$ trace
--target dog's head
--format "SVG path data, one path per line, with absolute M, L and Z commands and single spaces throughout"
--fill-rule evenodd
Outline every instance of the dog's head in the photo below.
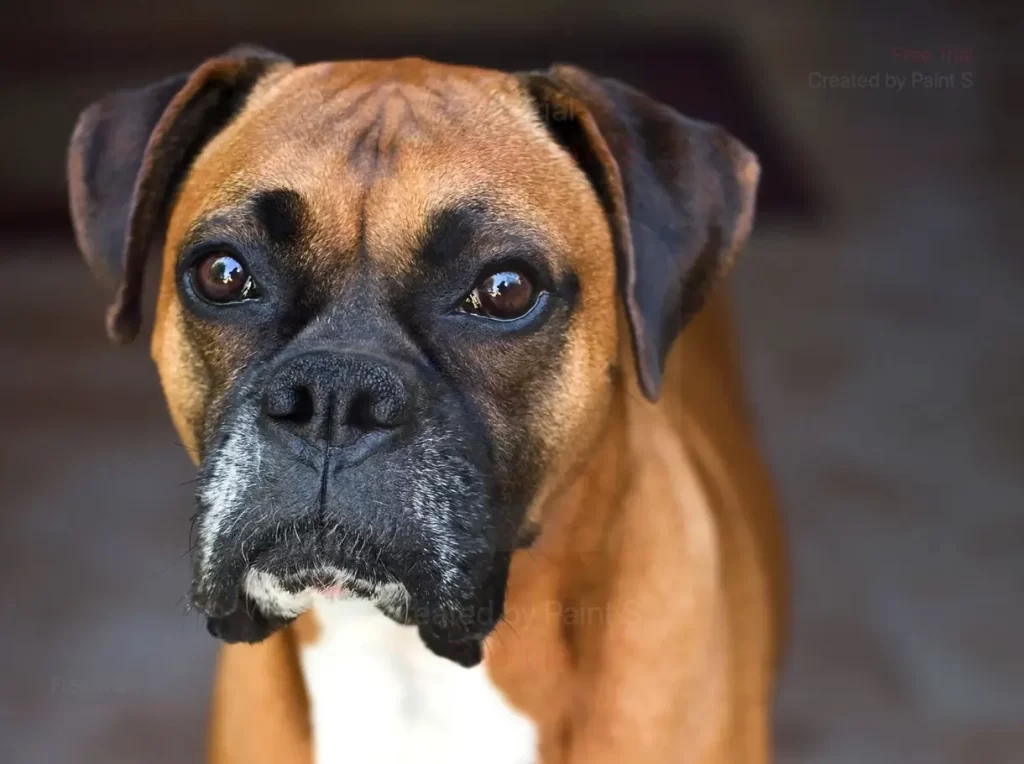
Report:
M 517 75 L 410 60 L 296 65 L 258 49 L 237 49 L 179 77 L 112 95 L 87 108 L 74 131 L 69 158 L 71 208 L 79 245 L 91 266 L 118 285 L 107 328 L 121 342 L 138 334 L 145 261 L 153 248 L 164 252 L 152 350 L 175 425 L 200 462 L 193 600 L 217 636 L 256 641 L 304 609 L 318 593 L 342 591 L 372 599 L 392 618 L 417 623 L 428 647 L 468 665 L 480 659 L 480 642 L 501 615 L 510 555 L 529 538 L 539 502 L 566 482 L 599 439 L 616 396 L 629 384 L 655 399 L 669 345 L 749 233 L 758 170 L 754 156 L 717 127 L 691 121 L 626 86 L 567 66 Z M 632 368 L 616 374 L 624 356 Z

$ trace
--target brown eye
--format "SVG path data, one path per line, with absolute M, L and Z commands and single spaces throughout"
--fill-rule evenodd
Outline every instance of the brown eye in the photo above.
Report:
M 208 301 L 216 303 L 226 303 L 240 301 L 255 296 L 255 284 L 240 261 L 228 254 L 214 253 L 201 260 L 193 267 L 192 274 L 193 283 L 197 292 Z
M 517 271 L 501 271 L 486 277 L 467 295 L 461 307 L 464 312 L 500 320 L 511 320 L 522 316 L 529 312 L 537 300 L 536 290 L 527 276 Z

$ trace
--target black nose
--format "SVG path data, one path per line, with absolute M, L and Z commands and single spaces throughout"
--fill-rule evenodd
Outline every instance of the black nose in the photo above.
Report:
M 342 353 L 319 351 L 299 355 L 284 362 L 272 373 L 263 400 L 264 419 L 271 429 L 296 436 L 313 445 L 345 448 L 360 445 L 362 449 L 381 447 L 410 420 L 413 403 L 409 388 L 397 367 L 387 361 L 367 354 L 355 352 Z

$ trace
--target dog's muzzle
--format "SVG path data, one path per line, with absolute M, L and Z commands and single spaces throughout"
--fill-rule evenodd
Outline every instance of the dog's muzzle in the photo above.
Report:
M 480 660 L 480 642 L 500 618 L 508 561 L 514 535 L 494 510 L 486 441 L 472 411 L 443 381 L 411 362 L 364 351 L 323 348 L 289 355 L 264 369 L 254 368 L 240 378 L 201 469 L 193 593 L 195 607 L 208 617 L 210 632 L 227 641 L 259 641 L 312 605 L 316 598 L 339 593 L 371 599 L 388 617 L 418 626 L 425 642 L 435 651 L 468 665 Z

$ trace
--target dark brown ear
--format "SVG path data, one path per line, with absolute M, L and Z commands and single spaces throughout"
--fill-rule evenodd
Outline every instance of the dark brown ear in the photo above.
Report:
M 68 157 L 68 176 L 71 216 L 78 245 L 90 267 L 102 279 L 117 285 L 116 297 L 107 315 L 107 330 L 112 339 L 123 344 L 137 335 L 141 321 L 140 304 L 145 264 L 151 250 L 162 245 L 167 216 L 175 190 L 201 148 L 239 112 L 254 84 L 271 69 L 288 64 L 287 59 L 260 49 L 241 47 L 205 62 L 190 75 L 179 75 L 139 89 L 115 92 L 89 106 L 80 116 L 71 138 Z
M 592 182 L 608 216 L 615 243 L 619 284 L 630 325 L 639 381 L 647 398 L 654 401 L 659 395 L 665 358 L 681 328 L 699 309 L 711 285 L 723 275 L 748 236 L 752 223 L 759 168 L 755 155 L 719 127 L 692 120 L 616 80 L 600 78 L 572 66 L 557 65 L 545 72 L 520 75 L 552 135 L 571 153 Z

